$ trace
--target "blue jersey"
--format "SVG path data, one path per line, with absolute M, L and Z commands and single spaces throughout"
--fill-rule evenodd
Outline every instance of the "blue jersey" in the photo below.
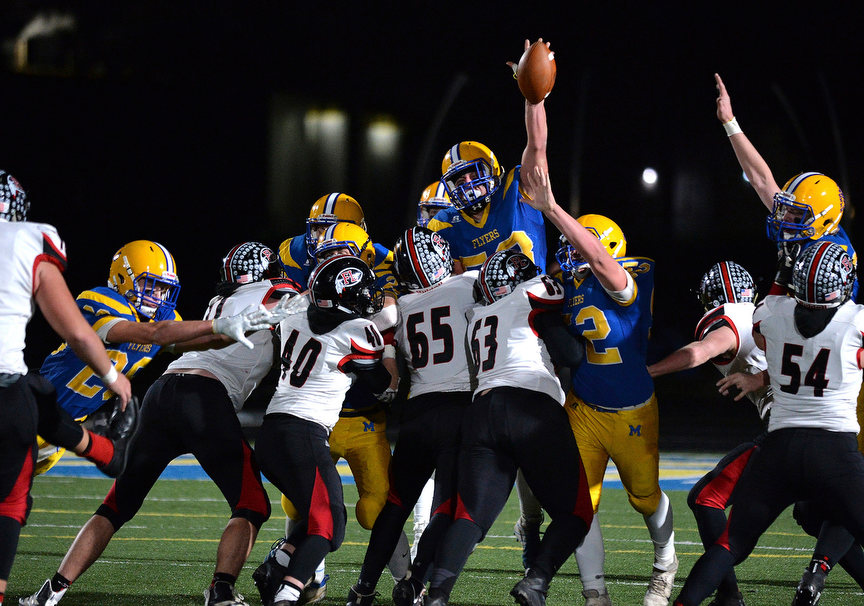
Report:
M 310 274 L 317 264 L 308 254 L 304 235 L 298 235 L 283 241 L 279 248 L 279 258 L 285 275 L 307 289 Z M 398 283 L 393 270 L 393 253 L 381 244 L 373 244 L 374 254 L 372 270 L 376 277 L 376 284 L 387 294 L 396 295 Z
M 449 243 L 453 259 L 460 261 L 466 270 L 479 269 L 487 257 L 500 250 L 516 247 L 528 256 L 545 272 L 547 250 L 544 218 L 541 212 L 522 202 L 522 196 L 519 191 L 521 166 L 517 166 L 507 174 L 506 178 L 484 209 L 480 220 L 476 221 L 465 212 L 451 208 L 442 209 L 428 224 L 429 228 L 440 233 Z
M 573 278 L 565 279 L 565 294 L 564 311 L 569 330 L 586 338 L 586 357 L 583 363 L 571 371 L 572 388 L 575 394 L 586 403 L 610 409 L 629 408 L 643 403 L 650 399 L 654 391 L 653 382 L 646 368 L 646 357 L 652 319 L 654 276 L 654 260 L 640 257 L 627 257 L 617 260 L 634 278 L 634 297 L 628 302 L 618 303 L 608 295 L 596 277 L 589 271 L 581 281 Z
M 45 359 L 40 371 L 53 385 L 56 389 L 60 406 L 76 419 L 83 417 L 94 412 L 113 396 L 90 367 L 77 357 L 73 350 L 64 343 Z M 75 301 L 84 317 L 97 333 L 108 324 L 119 319 L 134 322 L 148 322 L 149 319 L 139 314 L 129 301 L 110 287 L 104 286 L 82 292 Z M 160 349 L 160 345 L 131 343 L 106 343 L 106 350 L 116 369 L 131 379 L 137 372 L 148 364 Z M 172 310 L 166 320 L 180 320 L 179 314 Z

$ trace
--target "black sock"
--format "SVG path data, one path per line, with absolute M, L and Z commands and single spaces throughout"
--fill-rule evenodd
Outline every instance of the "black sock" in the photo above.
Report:
M 237 577 L 226 573 L 215 572 L 211 585 L 212 586 L 219 582 L 223 582 L 228 584 L 233 587 L 236 582 Z
M 809 564 L 807 570 L 815 573 L 820 570 L 823 574 L 827 575 L 833 567 L 833 563 L 830 557 L 823 554 L 815 553 Z
M 50 581 L 52 591 L 57 592 L 67 589 L 71 586 L 72 582 L 64 577 L 58 572 L 54 575 Z

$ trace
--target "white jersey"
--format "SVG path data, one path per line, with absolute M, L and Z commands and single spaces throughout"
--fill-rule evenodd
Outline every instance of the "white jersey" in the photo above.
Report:
M 26 374 L 27 370 L 24 358 L 26 327 L 35 310 L 34 293 L 34 278 L 38 264 L 44 261 L 53 262 L 62 272 L 66 267 L 66 256 L 65 245 L 54 226 L 39 223 L 0 221 L 0 298 L 0 373 L 13 374 Z
M 397 302 L 399 315 L 395 336 L 399 351 L 406 361 L 410 375 L 411 385 L 409 398 L 433 392 L 471 391 L 471 380 L 465 345 L 465 336 L 467 329 L 466 311 L 474 305 L 473 288 L 478 272 L 470 271 L 459 275 L 452 275 L 431 288 L 417 290 L 401 296 Z
M 538 310 L 545 309 L 560 314 L 563 303 L 563 288 L 545 274 L 519 284 L 512 293 L 489 305 L 477 305 L 469 311 L 468 339 L 478 380 L 474 395 L 491 388 L 505 386 L 518 387 L 547 394 L 563 405 L 565 397 L 546 346 L 533 327 L 533 318 Z
M 272 342 L 272 332 L 268 330 L 260 330 L 252 333 L 248 338 L 255 346 L 251 350 L 239 343 L 234 343 L 223 348 L 187 352 L 168 366 L 169 370 L 197 369 L 209 371 L 223 384 L 233 404 L 235 411 L 239 411 L 247 398 L 269 371 L 273 363 L 274 353 Z M 210 302 L 203 319 L 208 320 L 236 315 L 244 311 L 249 306 L 263 304 L 282 295 L 287 296 L 295 292 L 289 282 L 280 280 L 266 280 L 243 285 L 228 297 L 216 296 Z
M 383 352 L 383 338 L 373 322 L 359 317 L 344 321 L 331 331 L 321 334 L 314 333 L 309 325 L 308 311 L 288 317 L 280 323 L 281 337 L 281 372 L 277 388 L 265 413 L 287 413 L 320 424 L 330 431 L 337 422 L 345 395 L 353 382 L 347 363 L 352 362 L 363 365 L 375 365 L 380 360 Z
M 790 296 L 768 296 L 755 310 L 753 319 L 754 329 L 765 337 L 767 363 L 774 399 L 768 431 L 793 427 L 813 427 L 833 431 L 858 433 L 859 427 L 856 416 L 856 403 L 862 380 L 862 371 L 858 364 L 858 352 L 864 345 L 864 307 L 850 301 L 841 305 L 825 328 L 817 335 L 806 339 L 797 331 L 793 315 L 797 302 Z
M 724 376 L 740 372 L 751 374 L 762 373 L 767 367 L 765 353 L 757 347 L 752 335 L 754 303 L 728 303 L 709 311 L 702 318 L 696 327 L 696 339 L 701 340 L 712 331 L 722 326 L 726 326 L 732 330 L 736 338 L 735 352 L 727 356 L 722 356 L 712 360 L 715 367 Z M 768 385 L 748 394 L 747 398 L 754 404 L 761 419 L 764 419 L 770 409 L 773 400 L 772 391 Z

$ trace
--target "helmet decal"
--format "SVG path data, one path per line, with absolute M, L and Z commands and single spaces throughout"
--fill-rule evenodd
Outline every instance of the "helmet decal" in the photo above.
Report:
M 714 264 L 701 278 L 698 295 L 701 304 L 706 311 L 728 303 L 751 303 L 755 301 L 755 288 L 753 279 L 747 270 L 733 261 L 723 261 Z
M 839 306 L 850 298 L 855 277 L 856 268 L 851 258 L 841 245 L 826 241 L 820 241 L 804 249 L 797 258 L 793 270 L 794 298 L 806 306 L 829 308 Z

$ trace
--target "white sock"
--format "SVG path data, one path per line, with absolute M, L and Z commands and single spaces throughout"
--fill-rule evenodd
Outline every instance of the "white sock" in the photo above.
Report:
M 428 524 L 431 514 L 431 507 L 434 494 L 434 472 L 433 475 L 424 487 L 413 510 L 413 543 L 411 546 L 410 554 L 412 561 L 416 557 L 416 553 L 419 541 L 424 529 Z
M 654 546 L 654 567 L 667 571 L 674 561 L 675 555 L 673 521 L 673 512 L 667 495 L 661 491 L 661 497 L 656 511 L 651 516 L 643 516 Z
M 606 590 L 604 569 L 605 559 L 605 552 L 602 535 L 599 523 L 599 516 L 595 514 L 588 532 L 583 541 L 577 548 L 574 553 L 579 569 L 580 576 L 584 590 L 598 590 L 602 595 Z
M 291 557 L 289 553 L 281 549 L 277 549 L 275 553 L 275 558 L 277 563 L 282 566 L 287 568 L 290 563 Z
M 322 559 L 315 571 L 314 579 L 316 583 L 320 585 L 323 581 L 325 576 L 325 559 Z
M 394 580 L 398 582 L 406 576 L 411 563 L 410 556 L 410 550 L 407 537 L 404 531 L 400 535 L 399 541 L 388 563 L 388 567 Z
M 293 601 L 297 601 L 300 596 L 300 590 L 296 587 L 288 583 L 284 582 L 280 585 L 279 589 L 274 597 L 273 602 L 276 602 L 284 600 Z

